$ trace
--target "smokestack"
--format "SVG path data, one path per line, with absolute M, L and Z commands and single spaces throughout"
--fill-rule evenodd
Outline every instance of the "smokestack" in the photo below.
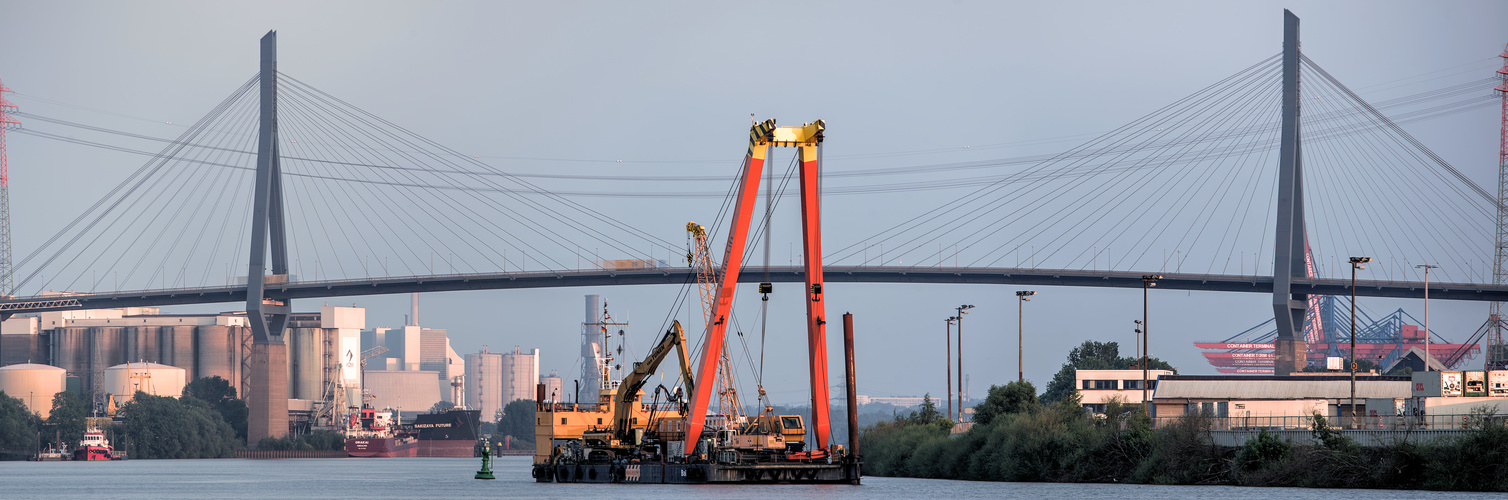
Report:
M 411 293 L 411 313 L 409 316 L 409 322 L 407 326 L 419 326 L 419 293 Z

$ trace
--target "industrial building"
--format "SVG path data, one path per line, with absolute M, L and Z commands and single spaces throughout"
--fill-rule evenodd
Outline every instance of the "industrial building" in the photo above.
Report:
M 564 388 L 563 379 L 557 374 L 555 370 L 551 370 L 551 373 L 547 376 L 541 376 L 539 382 L 543 386 L 544 402 L 550 402 L 558 401 L 564 394 Z
M 120 402 L 142 387 L 155 394 L 178 396 L 185 384 L 199 378 L 218 376 L 228 381 L 242 398 L 255 398 L 249 386 L 251 332 L 243 312 L 165 315 L 156 308 L 121 308 L 40 313 L 35 316 L 9 318 L 0 328 L 0 361 L 9 366 L 49 365 L 63 370 L 65 377 L 77 378 L 80 391 L 94 396 L 99 404 L 111 393 Z M 359 400 L 360 379 L 358 366 L 346 362 L 360 355 L 359 333 L 365 324 L 364 308 L 324 306 L 316 313 L 292 313 L 287 333 L 289 373 L 288 379 L 290 399 L 307 401 L 298 406 L 309 407 L 314 402 L 332 410 Z M 129 366 L 151 368 L 133 376 Z
M 465 355 L 466 400 L 468 407 L 479 410 L 481 419 L 485 421 L 495 421 L 497 413 L 504 407 L 502 395 L 502 355 L 489 352 L 485 345 L 479 353 Z
M 1082 406 L 1094 413 L 1104 413 L 1106 404 L 1112 399 L 1117 399 L 1123 403 L 1140 404 L 1144 402 L 1142 386 L 1144 370 L 1096 370 L 1076 369 L 1075 386 L 1079 391 Z M 1156 391 L 1160 377 L 1174 374 L 1173 370 L 1146 370 L 1149 391 Z
M 539 349 L 534 349 L 528 353 L 523 352 L 516 346 L 512 353 L 502 355 L 501 370 L 502 378 L 501 382 L 502 390 L 501 398 L 503 407 L 516 400 L 533 400 L 536 396 L 536 385 L 539 379 Z
M 366 373 L 366 386 L 368 390 L 371 405 L 376 408 L 395 408 L 408 417 L 428 411 L 432 406 L 441 401 L 440 388 L 435 382 L 439 374 L 433 371 L 413 370 L 374 370 L 368 369 Z
M 434 390 L 425 388 L 414 394 L 375 394 L 378 389 L 368 378 L 368 386 L 380 402 L 386 400 L 411 402 L 428 399 L 433 394 L 439 398 L 430 403 L 442 401 L 462 406 L 467 402 L 457 400 L 456 393 L 465 394 L 464 385 L 466 369 L 465 360 L 451 348 L 446 329 L 423 328 L 418 324 L 419 310 L 417 293 L 411 296 L 411 311 L 402 328 L 376 327 L 360 332 L 361 353 L 380 346 L 387 350 L 367 359 L 368 373 L 375 371 L 398 372 L 426 372 L 432 374 Z M 406 383 L 381 388 L 388 391 L 401 390 L 412 386 Z M 429 406 L 423 408 L 405 407 L 416 411 L 427 410 Z M 400 377 L 410 382 L 412 377 Z
M 1199 414 L 1211 416 L 1232 426 L 1251 427 L 1306 427 L 1310 416 L 1317 413 L 1333 419 L 1351 419 L 1351 380 L 1347 373 L 1297 376 L 1163 375 L 1153 397 L 1153 417 L 1163 419 Z M 1355 415 L 1365 415 L 1368 400 L 1386 400 L 1390 406 L 1396 400 L 1410 398 L 1410 377 L 1380 375 L 1357 375 L 1355 385 Z

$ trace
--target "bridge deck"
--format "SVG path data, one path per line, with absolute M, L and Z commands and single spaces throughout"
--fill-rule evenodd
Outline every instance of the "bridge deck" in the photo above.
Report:
M 690 268 L 655 268 L 628 270 L 544 271 L 394 277 L 267 284 L 268 295 L 288 299 L 302 299 L 444 291 L 628 285 L 685 284 L 695 279 Z M 1127 288 L 1141 288 L 1143 272 L 1117 272 L 1015 268 L 883 267 L 828 266 L 823 274 L 826 282 L 869 283 L 995 284 Z M 246 286 L 239 285 L 15 298 L 0 300 L 0 315 L 84 309 L 245 302 Z M 1166 273 L 1157 283 L 1158 289 L 1270 293 L 1274 282 L 1270 276 L 1242 276 Z M 1430 298 L 1447 300 L 1508 301 L 1508 286 L 1431 282 Z M 1357 281 L 1357 296 L 1376 297 L 1422 298 L 1424 289 L 1420 282 Z M 1349 295 L 1351 291 L 1349 280 L 1294 278 L 1292 292 L 1325 295 Z M 804 273 L 799 267 L 771 267 L 770 282 L 802 282 Z M 763 269 L 742 271 L 739 282 L 756 283 L 763 280 Z

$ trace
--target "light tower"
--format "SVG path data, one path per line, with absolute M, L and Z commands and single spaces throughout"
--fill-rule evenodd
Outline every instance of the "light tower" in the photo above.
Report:
M 0 296 L 14 295 L 12 256 L 11 223 L 9 204 L 9 191 L 8 164 L 6 146 L 6 131 L 13 128 L 18 128 L 21 124 L 9 115 L 17 107 L 4 98 L 4 93 L 13 91 L 0 84 Z
M 1501 82 L 1495 89 L 1502 99 L 1502 110 L 1500 130 L 1500 142 L 1498 200 L 1495 248 L 1495 260 L 1493 272 L 1493 284 L 1500 285 L 1508 281 L 1508 269 L 1504 269 L 1508 261 L 1508 209 L 1503 204 L 1508 201 L 1508 47 L 1499 57 L 1503 58 L 1503 67 L 1497 71 Z M 1485 361 L 1485 370 L 1502 369 L 1508 361 L 1508 348 L 1503 341 L 1503 323 L 1501 317 L 1502 302 L 1491 302 L 1490 307 L 1487 354 Z

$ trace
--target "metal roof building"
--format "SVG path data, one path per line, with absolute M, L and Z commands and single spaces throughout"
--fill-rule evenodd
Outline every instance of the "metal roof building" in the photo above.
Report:
M 1161 377 L 1153 395 L 1153 400 L 1178 399 L 1273 400 L 1317 399 L 1350 399 L 1350 378 L 1346 376 L 1323 375 L 1319 376 L 1249 376 L 1195 375 L 1165 375 Z M 1391 376 L 1357 375 L 1356 380 L 1356 398 L 1406 398 L 1411 396 L 1410 378 L 1405 376 Z
M 1304 418 L 1317 412 L 1333 417 L 1350 413 L 1351 395 L 1351 377 L 1332 375 L 1276 376 L 1266 375 L 1163 375 L 1153 394 L 1153 417 L 1172 418 L 1194 413 L 1201 413 L 1219 418 L 1244 419 L 1253 417 L 1274 419 L 1272 423 L 1281 426 L 1303 426 Z M 1411 397 L 1410 377 L 1366 375 L 1357 375 L 1356 380 L 1356 412 L 1364 415 L 1368 399 L 1398 400 Z

